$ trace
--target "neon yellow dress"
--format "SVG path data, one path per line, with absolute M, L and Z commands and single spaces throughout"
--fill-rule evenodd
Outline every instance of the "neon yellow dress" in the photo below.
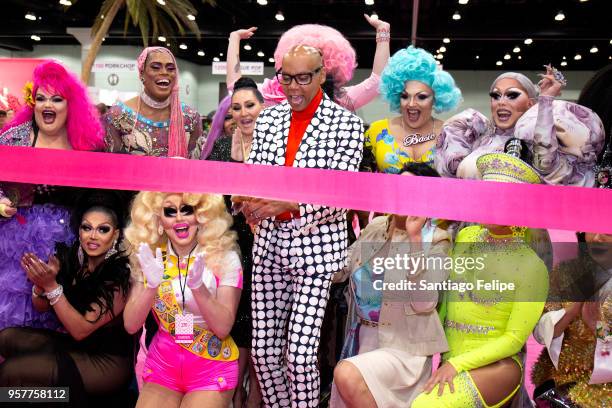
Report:
M 435 152 L 435 145 L 424 153 L 421 157 L 414 159 L 401 149 L 390 132 L 389 119 L 386 118 L 372 123 L 369 128 L 365 133 L 365 148 L 370 149 L 375 159 L 378 171 L 384 173 L 399 174 L 404 164 L 411 162 L 425 163 L 433 167 Z
M 411 407 L 488 407 L 468 372 L 511 356 L 522 367 L 518 354 L 538 321 L 543 309 L 548 291 L 548 273 L 545 265 L 532 249 L 519 238 L 505 237 L 492 237 L 498 241 L 490 244 L 487 238 L 492 236 L 481 226 L 471 226 L 459 231 L 453 251 L 454 268 L 450 276 L 453 284 L 465 284 L 467 290 L 461 291 L 453 287 L 446 294 L 445 331 L 450 350 L 443 355 L 443 360 L 451 363 L 458 373 L 453 380 L 455 392 L 451 394 L 447 386 L 439 398 L 437 386 L 430 394 L 421 393 L 413 403 Z M 513 392 L 498 403 L 489 407 L 501 407 L 515 394 L 519 386 Z M 501 292 L 499 284 L 507 284 L 507 289 Z M 472 258 L 471 265 L 461 264 Z M 467 287 L 470 282 L 475 286 L 472 290 Z M 486 283 L 499 286 L 484 287 Z M 513 291 L 509 285 L 514 285 Z

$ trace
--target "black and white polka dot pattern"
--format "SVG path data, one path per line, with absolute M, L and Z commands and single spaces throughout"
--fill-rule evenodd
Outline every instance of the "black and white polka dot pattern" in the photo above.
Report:
M 345 265 L 347 246 L 347 227 L 344 209 L 308 204 L 300 204 L 300 218 L 279 224 L 269 220 L 263 220 L 256 231 L 253 252 L 252 307 L 253 325 L 252 356 L 266 407 L 317 407 L 319 402 L 319 377 L 317 357 L 321 327 L 329 294 L 331 276 Z M 363 125 L 361 119 L 324 97 L 305 133 L 295 158 L 294 167 L 357 171 L 362 157 L 363 139 Z M 262 111 L 258 119 L 248 163 L 283 166 L 291 116 L 290 106 L 286 103 Z

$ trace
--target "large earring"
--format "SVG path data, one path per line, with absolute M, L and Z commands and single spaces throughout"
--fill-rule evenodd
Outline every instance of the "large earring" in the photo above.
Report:
M 116 248 L 117 242 L 117 240 L 114 240 L 112 245 L 110 249 L 107 252 L 105 256 L 105 259 L 107 259 L 114 255 L 118 252 Z
M 158 227 L 158 233 L 161 237 L 163 235 L 164 231 L 163 227 L 160 224 Z
M 80 242 L 79 243 L 79 247 L 77 253 L 77 257 L 80 265 L 82 266 L 84 262 L 84 252 Z

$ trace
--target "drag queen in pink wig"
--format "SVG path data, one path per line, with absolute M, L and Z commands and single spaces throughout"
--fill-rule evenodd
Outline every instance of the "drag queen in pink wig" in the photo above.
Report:
M 337 30 L 329 26 L 314 24 L 307 24 L 295 26 L 284 33 L 279 40 L 274 56 L 276 69 L 280 70 L 283 55 L 297 45 L 308 45 L 319 49 L 323 57 L 323 63 L 328 76 L 324 89 L 335 102 L 352 111 L 359 109 L 377 97 L 380 77 L 390 55 L 390 26 L 387 22 L 364 15 L 370 25 L 376 29 L 376 48 L 371 75 L 359 84 L 352 86 L 345 86 L 352 78 L 357 65 L 356 55 L 355 51 L 347 39 Z M 239 62 L 240 41 L 251 38 L 254 34 L 257 28 L 252 27 L 235 31 L 230 34 L 227 55 L 227 72 L 226 81 L 231 91 L 235 82 L 241 75 Z M 264 97 L 266 105 L 272 105 L 282 103 L 286 98 L 275 76 L 273 79 L 265 79 L 260 90 Z
M 33 286 L 27 279 L 20 263 L 25 254 L 32 253 L 46 262 L 52 253 L 56 243 L 70 243 L 73 239 L 69 226 L 69 211 L 67 207 L 73 201 L 65 189 L 53 187 L 0 182 L 0 285 L 3 289 L 3 294 L 0 298 L 0 329 L 13 326 L 21 326 L 47 328 L 56 328 L 60 325 L 52 312 L 40 313 L 34 310 L 32 302 Z M 25 107 L 19 111 L 0 136 L 0 145 L 73 150 L 100 151 L 104 149 L 103 131 L 96 110 L 87 96 L 86 89 L 77 77 L 57 62 L 50 61 L 38 65 L 33 72 L 33 83 L 26 86 Z M 24 150 L 24 159 L 29 152 Z
M 140 95 L 124 102 L 119 101 L 105 114 L 106 138 L 110 151 L 141 155 L 164 157 L 178 157 L 199 159 L 202 146 L 205 142 L 200 115 L 192 108 L 182 103 L 179 97 L 179 69 L 175 58 L 171 51 L 163 47 L 148 47 L 143 50 L 137 60 L 139 78 L 143 85 Z

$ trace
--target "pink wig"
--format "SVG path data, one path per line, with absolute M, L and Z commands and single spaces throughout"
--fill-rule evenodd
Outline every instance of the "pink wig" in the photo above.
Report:
M 176 79 L 170 95 L 170 103 L 171 113 L 169 129 L 168 144 L 168 157 L 180 157 L 187 158 L 187 143 L 184 125 L 181 103 L 179 97 L 179 72 L 178 65 L 174 56 L 169 49 L 162 47 L 147 47 L 142 51 L 137 60 L 138 69 L 141 76 L 144 71 L 146 61 L 149 54 L 155 52 L 167 53 L 171 57 L 176 69 Z
M 314 47 L 320 50 L 323 55 L 323 62 L 326 70 L 334 79 L 336 87 L 341 87 L 351 80 L 357 65 L 355 51 L 349 42 L 340 32 L 333 28 L 328 26 L 315 24 L 304 24 L 295 26 L 287 31 L 281 36 L 274 54 L 275 62 L 275 66 L 277 70 L 281 68 L 283 56 L 292 48 L 298 45 L 306 45 Z
M 78 78 L 59 63 L 54 61 L 47 61 L 37 66 L 33 72 L 33 82 L 32 95 L 34 99 L 38 89 L 59 94 L 67 100 L 67 110 L 66 129 L 68 141 L 74 150 L 97 151 L 105 149 L 104 133 L 98 113 L 88 96 L 86 88 Z M 5 127 L 5 130 L 29 121 L 34 121 L 34 108 L 26 104 L 15 116 L 11 123 Z

